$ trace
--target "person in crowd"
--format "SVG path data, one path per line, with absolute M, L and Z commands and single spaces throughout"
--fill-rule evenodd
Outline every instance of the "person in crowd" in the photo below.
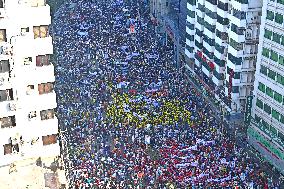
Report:
M 170 45 L 166 46 L 159 42 L 154 29 L 154 25 L 150 19 L 147 6 L 141 1 L 93 1 L 76 0 L 68 1 L 59 8 L 53 23 L 53 31 L 56 38 L 54 47 L 57 59 L 55 67 L 56 75 L 56 88 L 58 107 L 57 113 L 61 127 L 67 128 L 67 132 L 63 132 L 68 143 L 68 154 L 65 159 L 69 169 L 69 176 L 71 188 L 78 189 L 104 188 L 110 189 L 167 188 L 267 188 L 268 181 L 262 169 L 249 157 L 243 155 L 243 149 L 237 146 L 222 130 L 222 124 L 215 118 L 210 106 L 186 79 L 186 76 L 174 67 L 173 54 L 173 49 Z

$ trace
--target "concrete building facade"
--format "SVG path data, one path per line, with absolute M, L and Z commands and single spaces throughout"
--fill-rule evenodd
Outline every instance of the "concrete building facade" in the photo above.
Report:
M 284 15 L 284 1 L 264 0 L 262 11 L 262 23 L 260 31 L 260 43 L 258 53 L 258 62 L 256 66 L 256 70 L 254 86 L 255 86 L 252 110 L 252 119 L 251 124 L 248 130 L 248 135 L 249 141 L 265 158 L 279 169 L 284 174 L 284 92 L 284 23 L 283 19 Z
M 25 161 L 36 162 L 33 160 L 39 160 L 44 163 L 46 159 L 56 159 L 60 154 L 60 146 L 57 138 L 58 132 L 58 121 L 54 111 L 57 106 L 56 99 L 56 95 L 54 91 L 54 83 L 55 79 L 53 62 L 52 58 L 53 50 L 52 38 L 49 33 L 49 25 L 51 24 L 50 7 L 46 4 L 45 0 L 0 0 L 0 111 L 0 167 L 13 167 Z
M 261 12 L 262 2 L 258 0 L 187 0 L 187 7 L 188 11 L 186 25 L 186 44 L 185 53 L 187 56 L 187 62 L 189 67 L 210 89 L 215 94 L 215 98 L 226 108 L 228 112 L 235 113 L 239 113 L 245 111 L 246 97 L 251 94 L 253 88 L 254 76 L 258 43 L 259 30 L 261 18 Z

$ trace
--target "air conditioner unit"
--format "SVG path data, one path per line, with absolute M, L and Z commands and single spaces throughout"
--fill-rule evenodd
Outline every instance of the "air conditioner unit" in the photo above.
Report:
M 16 103 L 11 102 L 10 104 L 9 102 L 9 107 L 11 111 L 15 111 L 16 109 Z

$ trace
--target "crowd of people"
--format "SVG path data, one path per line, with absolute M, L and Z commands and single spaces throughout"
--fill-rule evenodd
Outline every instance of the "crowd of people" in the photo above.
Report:
M 53 26 L 53 30 L 55 38 L 55 52 L 57 57 L 56 74 L 56 90 L 58 101 L 57 113 L 61 129 L 67 129 L 63 134 L 67 140 L 68 145 L 66 149 L 68 153 L 65 159 L 69 174 L 70 184 L 71 189 L 112 188 L 118 189 L 145 188 L 246 188 L 268 188 L 268 181 L 263 170 L 248 157 L 243 155 L 243 150 L 222 133 L 222 124 L 217 121 L 209 105 L 190 84 L 182 73 L 173 66 L 173 50 L 171 45 L 165 46 L 159 43 L 155 34 L 154 26 L 149 17 L 149 12 L 145 1 L 91 1 L 77 0 L 67 2 L 57 11 Z M 269 185 L 274 188 L 278 186 Z

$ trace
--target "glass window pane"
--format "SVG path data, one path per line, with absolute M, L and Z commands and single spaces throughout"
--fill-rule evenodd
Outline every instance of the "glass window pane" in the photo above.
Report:
M 275 16 L 275 22 L 279 24 L 283 24 L 283 15 L 282 15 L 278 13 L 276 13 Z
M 269 10 L 267 10 L 267 17 L 265 17 L 269 20 L 273 21 L 274 19 L 274 12 L 273 12 Z
M 278 62 L 278 55 L 275 51 L 271 50 L 271 52 L 270 59 L 276 62 Z

